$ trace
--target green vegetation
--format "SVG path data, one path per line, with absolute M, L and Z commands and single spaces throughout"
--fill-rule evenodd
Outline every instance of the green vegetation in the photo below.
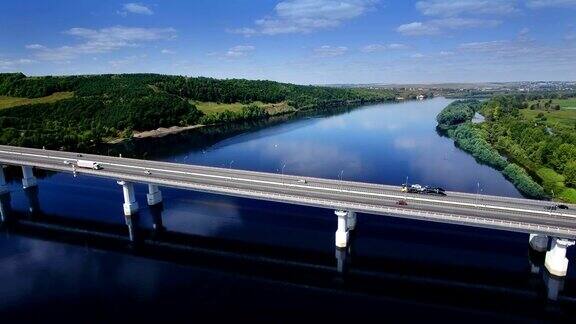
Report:
M 549 196 L 562 201 L 576 202 L 576 134 L 575 129 L 576 111 L 564 108 L 571 103 L 571 99 L 556 100 L 545 100 L 547 105 L 536 104 L 521 96 L 497 96 L 482 104 L 479 111 L 485 116 L 486 122 L 474 125 L 465 118 L 447 118 L 451 116 L 469 116 L 471 109 L 457 105 L 446 109 L 438 117 L 439 127 L 454 139 L 458 146 L 470 153 L 479 161 L 500 170 L 525 195 L 538 198 Z M 559 114 L 568 118 L 568 122 L 559 118 Z M 553 104 L 561 105 L 558 111 Z M 506 160 L 499 155 L 506 156 Z
M 532 100 L 527 103 L 529 108 L 532 110 L 537 109 L 553 109 L 558 110 L 558 108 L 563 109 L 576 109 L 576 98 L 566 98 L 564 99 L 544 99 Z
M 45 97 L 43 97 L 30 99 L 28 98 L 13 97 L 5 96 L 0 96 L 0 109 L 15 107 L 15 106 L 28 105 L 44 103 L 53 103 L 60 100 L 72 98 L 74 94 L 71 92 L 57 92 Z
M 237 103 L 232 103 L 230 104 L 226 103 L 208 102 L 194 101 L 190 102 L 197 107 L 200 111 L 206 115 L 209 115 L 217 113 L 221 113 L 227 110 L 236 113 L 240 112 L 245 107 L 250 105 L 254 105 L 262 108 L 270 115 L 275 115 L 283 113 L 296 111 L 295 109 L 289 106 L 287 102 L 274 103 L 270 103 L 266 104 L 262 102 L 256 101 L 249 104 Z
M 104 75 L 53 77 L 27 77 L 20 73 L 0 74 L 0 94 L 4 108 L 0 110 L 0 144 L 84 151 L 95 151 L 106 139 L 123 137 L 130 138 L 133 131 L 143 131 L 163 127 L 195 125 L 201 123 L 216 124 L 263 118 L 276 114 L 297 110 L 316 109 L 332 109 L 338 107 L 391 100 L 396 96 L 389 90 L 345 89 L 311 86 L 304 86 L 265 81 L 235 80 L 219 80 L 208 78 L 191 78 L 151 74 Z M 196 102 L 212 102 L 217 104 L 204 104 L 203 111 L 194 106 Z M 221 104 L 229 104 L 223 110 Z
M 508 166 L 508 162 L 498 154 L 498 152 L 490 146 L 490 144 L 486 141 L 481 129 L 468 122 L 459 126 L 453 131 L 449 133 L 456 142 L 459 147 L 474 156 L 477 161 L 495 168 L 500 171 L 504 170 Z
M 481 104 L 478 100 L 459 100 L 453 102 L 444 109 L 441 112 L 437 117 L 438 126 L 442 129 L 446 130 L 455 125 L 463 123 L 467 121 L 471 121 L 475 114 L 478 109 L 480 108 Z
M 576 126 L 576 109 L 565 109 L 563 108 L 560 110 L 543 111 L 537 110 L 529 110 L 525 109 L 520 112 L 526 120 L 535 120 L 539 122 L 549 124 L 555 126 L 562 125 L 575 128 Z
M 510 163 L 502 172 L 521 192 L 531 197 L 540 199 L 546 196 L 542 187 L 533 180 L 523 168 L 514 163 Z

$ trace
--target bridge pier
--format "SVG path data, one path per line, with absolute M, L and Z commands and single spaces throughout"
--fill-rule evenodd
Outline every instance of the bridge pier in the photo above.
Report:
M 5 179 L 4 169 L 2 165 L 0 165 L 0 195 L 9 192 L 7 183 Z
M 349 236 L 350 225 L 355 226 L 355 213 L 353 217 L 349 216 L 351 212 L 339 210 L 335 210 L 335 214 L 337 217 L 338 221 L 337 229 L 335 235 L 335 244 L 337 248 L 346 248 L 348 244 Z M 349 219 L 354 221 L 349 224 Z
M 162 202 L 162 195 L 157 185 L 148 184 L 148 188 L 147 201 L 149 206 L 153 206 L 158 204 Z
M 122 186 L 123 190 L 124 202 L 123 207 L 125 216 L 130 216 L 134 214 L 138 211 L 139 207 L 136 201 L 135 197 L 135 193 L 133 183 L 124 181 L 118 181 L 117 183 Z
M 33 173 L 33 171 L 32 167 L 28 166 L 22 166 L 23 179 L 22 180 L 23 188 L 26 189 L 32 187 L 37 186 L 37 180 Z
M 569 261 L 566 257 L 566 249 L 576 243 L 572 240 L 565 239 L 559 238 L 553 238 L 552 241 L 550 250 L 546 253 L 545 260 L 545 266 L 548 270 L 550 274 L 558 277 L 562 277 L 566 276 Z
M 538 252 L 546 252 L 548 248 L 549 237 L 545 235 L 539 234 L 530 234 L 529 239 L 529 241 L 530 247 L 534 250 Z

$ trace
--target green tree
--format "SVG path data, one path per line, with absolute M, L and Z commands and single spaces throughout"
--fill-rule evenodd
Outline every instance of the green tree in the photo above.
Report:
M 566 184 L 573 187 L 576 187 L 576 161 L 571 161 L 566 164 L 566 165 L 564 169 L 564 173 L 565 179 Z

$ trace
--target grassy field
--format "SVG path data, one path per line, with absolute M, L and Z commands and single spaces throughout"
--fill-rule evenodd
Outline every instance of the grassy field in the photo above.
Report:
M 528 119 L 532 119 L 536 118 L 539 113 L 543 113 L 547 120 L 549 124 L 557 123 L 572 127 L 576 124 L 576 108 L 563 108 L 560 110 L 549 110 L 551 111 L 538 110 L 522 109 L 521 111 L 524 116 Z
M 27 98 L 12 97 L 4 96 L 0 96 L 0 109 L 4 109 L 22 105 L 33 104 L 46 103 L 50 103 L 65 99 L 72 98 L 74 94 L 73 92 L 58 92 L 49 96 L 38 98 L 31 99 Z
M 559 104 L 562 109 L 576 109 L 576 98 L 571 98 L 569 99 L 557 99 L 553 100 L 553 103 L 555 103 Z
M 218 112 L 222 112 L 228 110 L 233 112 L 237 112 L 247 105 L 240 103 L 234 103 L 230 104 L 211 102 L 207 102 L 191 101 L 198 109 L 207 115 L 213 114 Z M 294 111 L 294 109 L 284 102 L 279 103 L 275 104 L 265 104 L 261 102 L 254 102 L 251 104 L 254 104 L 265 109 L 270 115 L 274 115 L 290 111 Z
M 570 98 L 568 99 L 552 99 L 552 105 L 557 104 L 563 109 L 576 109 L 576 98 Z M 549 101 L 547 100 L 536 100 L 532 101 L 527 102 L 529 105 L 540 102 L 543 106 L 544 104 L 545 103 Z

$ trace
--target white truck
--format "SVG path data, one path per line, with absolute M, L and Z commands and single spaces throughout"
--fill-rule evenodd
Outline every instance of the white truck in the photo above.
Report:
M 102 165 L 100 163 L 92 161 L 84 160 L 78 160 L 77 163 L 77 167 L 82 168 L 87 168 L 91 169 L 98 170 L 102 169 Z

